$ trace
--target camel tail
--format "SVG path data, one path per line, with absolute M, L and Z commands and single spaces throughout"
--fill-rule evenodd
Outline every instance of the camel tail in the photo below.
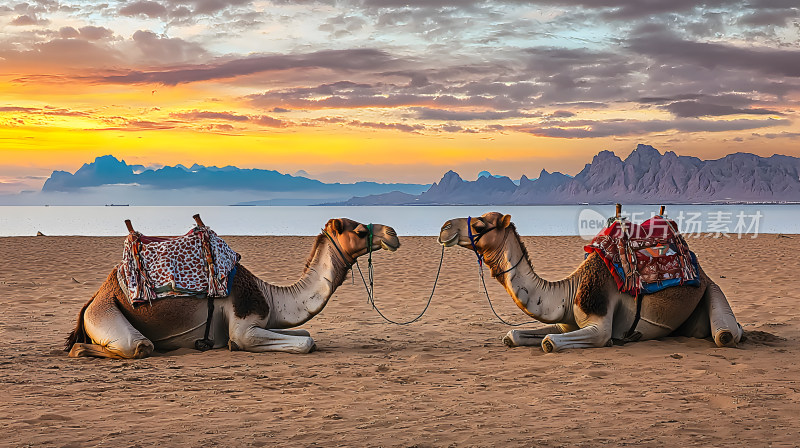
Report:
M 86 343 L 88 338 L 84 328 L 84 314 L 89 305 L 93 302 L 94 298 L 93 296 L 81 309 L 78 316 L 76 326 L 68 336 L 65 342 L 64 352 L 69 352 L 75 343 Z

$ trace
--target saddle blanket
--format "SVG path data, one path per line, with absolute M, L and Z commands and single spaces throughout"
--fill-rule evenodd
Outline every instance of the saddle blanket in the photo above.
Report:
M 673 221 L 659 216 L 655 216 L 639 225 L 622 220 L 616 220 L 594 238 L 590 244 L 584 247 L 586 254 L 597 253 L 601 256 L 615 280 L 619 290 L 635 296 L 639 294 L 651 294 L 672 286 L 685 285 L 699 286 L 699 268 L 695 254 L 689 250 L 688 245 L 677 229 L 677 224 Z
M 223 297 L 229 294 L 236 265 L 242 257 L 233 250 L 214 232 L 207 227 L 195 227 L 183 236 L 170 238 L 148 237 L 136 232 L 129 234 L 125 242 L 122 261 L 116 270 L 123 291 L 127 292 L 130 303 L 135 307 L 166 297 Z

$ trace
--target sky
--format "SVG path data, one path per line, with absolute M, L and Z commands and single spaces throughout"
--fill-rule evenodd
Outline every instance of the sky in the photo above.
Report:
M 611 150 L 623 157 L 641 143 L 709 160 L 736 152 L 800 155 L 800 8 L 797 0 L 511 0 L 507 1 L 447 0 L 117 0 L 0 1 L 0 194 L 39 189 L 54 168 L 73 172 L 99 155 L 112 154 L 131 163 L 155 167 L 180 163 L 272 169 L 291 174 L 301 170 L 322 181 L 434 182 L 451 168 L 468 180 L 484 169 L 500 175 L 536 177 L 542 168 L 574 175 L 600 150 Z

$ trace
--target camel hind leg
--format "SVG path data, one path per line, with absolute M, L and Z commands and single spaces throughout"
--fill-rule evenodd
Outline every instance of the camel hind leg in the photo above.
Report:
M 83 324 L 87 335 L 92 340 L 93 344 L 83 343 L 75 343 L 69 353 L 70 357 L 88 356 L 114 358 L 143 358 L 151 354 L 154 348 L 153 343 L 132 326 L 117 307 L 112 297 L 96 298 L 86 309 L 83 318 Z
M 741 339 L 743 332 L 742 328 L 738 323 L 728 302 L 724 294 L 721 289 L 717 284 L 710 282 L 704 294 L 704 298 L 707 303 L 710 322 L 711 335 L 718 347 L 735 347 Z

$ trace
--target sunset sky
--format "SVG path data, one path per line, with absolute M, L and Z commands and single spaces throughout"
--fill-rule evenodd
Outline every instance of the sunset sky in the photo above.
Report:
M 800 155 L 800 11 L 797 0 L 537 0 L 523 1 L 418 0 L 264 1 L 232 0 L 137 0 L 131 1 L 32 0 L 0 2 L 0 194 L 39 188 L 52 169 L 74 171 L 98 155 L 112 154 L 132 164 L 155 166 L 179 163 L 273 169 L 290 174 L 303 169 L 319 180 L 347 182 L 361 180 L 430 183 L 452 168 L 469 180 L 482 170 L 517 178 L 524 174 L 534 178 L 542 168 L 575 174 L 600 150 L 609 149 L 624 157 L 639 143 L 703 158 L 717 158 L 733 152 Z

